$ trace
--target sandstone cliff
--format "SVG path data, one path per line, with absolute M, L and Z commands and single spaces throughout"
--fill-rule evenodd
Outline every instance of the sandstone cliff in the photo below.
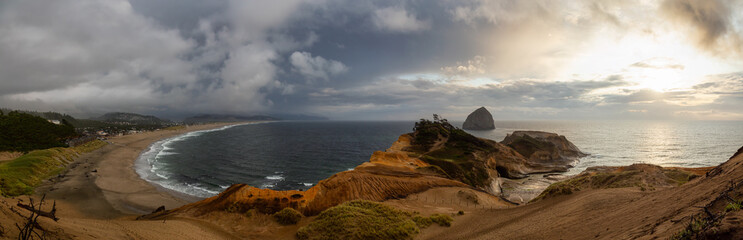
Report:
M 495 129 L 495 126 L 493 118 L 489 111 L 484 107 L 482 107 L 475 110 L 475 111 L 468 115 L 462 127 L 463 129 L 472 130 L 486 130 Z

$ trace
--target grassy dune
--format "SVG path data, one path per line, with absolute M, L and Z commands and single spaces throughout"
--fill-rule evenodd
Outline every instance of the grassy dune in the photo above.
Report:
M 37 186 L 44 180 L 59 173 L 80 154 L 92 151 L 108 144 L 103 141 L 96 140 L 76 147 L 62 148 L 60 147 L 41 150 L 36 150 L 10 161 L 4 162 L 0 165 L 0 193 L 4 196 L 12 196 L 25 195 L 33 193 L 33 189 Z
M 423 217 L 409 212 L 398 210 L 394 208 L 383 204 L 370 201 L 357 200 L 347 202 L 324 211 L 310 224 L 299 229 L 296 235 L 298 239 L 309 240 L 334 239 L 350 239 L 354 240 L 371 239 L 411 239 L 420 232 L 420 228 L 425 228 L 435 223 L 441 226 L 450 226 L 453 219 L 451 216 L 443 214 L 436 214 L 429 217 Z

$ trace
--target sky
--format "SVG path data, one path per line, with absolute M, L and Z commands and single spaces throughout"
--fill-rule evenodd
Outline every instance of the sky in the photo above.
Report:
M 743 120 L 743 1 L 737 0 L 577 0 L 573 1 L 465 0 L 408 0 L 386 1 L 358 0 L 211 0 L 66 0 L 44 1 L 0 0 L 0 107 L 68 113 L 80 117 L 90 117 L 117 110 L 180 119 L 197 114 L 310 114 L 338 120 L 413 120 L 436 113 L 459 122 L 481 105 L 489 109 L 496 120 L 591 119 L 682 120 Z

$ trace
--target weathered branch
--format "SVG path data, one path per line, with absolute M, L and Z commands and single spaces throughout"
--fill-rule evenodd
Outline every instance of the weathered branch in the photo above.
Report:
M 52 209 L 50 212 L 46 212 L 39 209 L 35 209 L 33 206 L 22 204 L 24 203 L 19 202 L 18 201 L 17 206 L 33 212 L 40 216 L 46 217 L 56 221 L 60 220 L 56 216 L 56 202 L 54 202 Z

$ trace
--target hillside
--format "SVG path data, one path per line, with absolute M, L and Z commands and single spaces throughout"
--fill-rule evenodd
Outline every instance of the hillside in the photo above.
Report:
M 111 113 L 107 113 L 93 120 L 103 121 L 102 122 L 118 124 L 123 125 L 168 125 L 173 124 L 173 121 L 161 119 L 154 116 L 135 114 L 136 113 L 113 112 Z
M 743 234 L 743 214 L 740 203 L 743 198 L 743 155 L 736 154 L 726 162 L 711 169 L 702 169 L 679 174 L 675 168 L 662 168 L 645 164 L 623 167 L 611 167 L 590 170 L 574 179 L 569 179 L 554 185 L 559 186 L 568 184 L 580 189 L 579 191 L 554 195 L 521 207 L 486 211 L 475 211 L 454 221 L 451 228 L 424 232 L 419 239 L 492 239 L 492 235 L 505 239 L 553 239 L 558 237 L 566 239 L 739 239 Z M 697 177 L 687 177 L 703 170 L 710 170 Z
M 99 120 L 89 119 L 79 119 L 67 114 L 55 112 L 43 112 L 24 110 L 14 110 L 2 108 L 0 111 L 7 113 L 13 111 L 24 113 L 50 120 L 60 121 L 64 120 L 66 121 L 77 129 L 94 129 L 115 128 L 128 126 L 133 124 L 129 123 L 120 124 L 115 122 L 107 122 Z
M 64 120 L 59 124 L 52 123 L 43 118 L 24 113 L 14 111 L 6 114 L 0 113 L 0 151 L 16 151 L 25 152 L 37 149 L 42 149 L 66 146 L 65 140 L 73 138 L 77 136 L 73 126 Z

